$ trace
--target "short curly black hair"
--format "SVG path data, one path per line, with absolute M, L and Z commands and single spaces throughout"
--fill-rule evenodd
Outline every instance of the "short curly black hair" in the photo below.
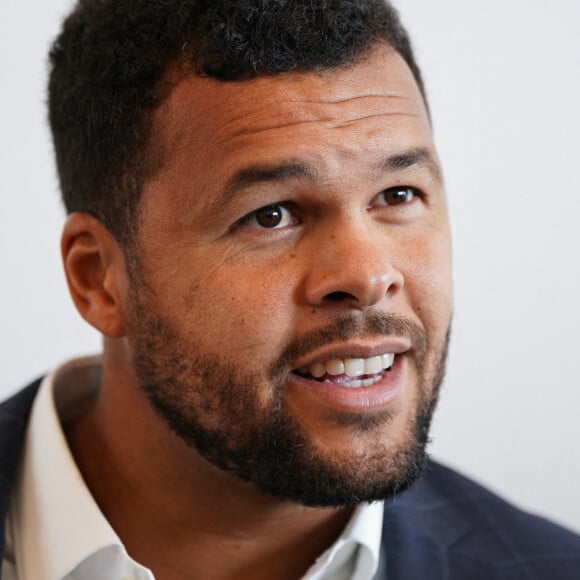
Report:
M 168 65 L 185 56 L 196 72 L 226 81 L 297 71 L 308 71 L 350 64 L 361 58 L 378 42 L 387 42 L 405 59 L 424 97 L 423 82 L 406 33 L 394 8 L 384 0 L 79 0 L 50 51 L 49 115 L 63 200 L 68 212 L 82 211 L 91 213 L 103 223 L 121 244 L 131 242 L 135 230 L 141 189 L 146 180 L 153 175 L 161 160 L 151 153 L 150 135 L 152 112 L 163 100 L 161 80 Z

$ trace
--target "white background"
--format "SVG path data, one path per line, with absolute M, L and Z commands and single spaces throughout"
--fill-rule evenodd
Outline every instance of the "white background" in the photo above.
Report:
M 411 34 L 426 78 L 440 153 L 445 166 L 455 238 L 456 301 L 455 325 L 448 378 L 434 427 L 433 455 L 473 476 L 520 505 L 580 530 L 580 420 L 580 383 L 577 366 L 580 352 L 580 112 L 580 3 L 576 0 L 437 0 L 399 0 L 398 5 Z M 59 236 L 63 220 L 45 116 L 46 51 L 71 0 L 3 1 L 0 27 L 0 395 L 5 396 L 67 357 L 100 349 L 98 336 L 75 313 L 66 291 L 59 258 Z

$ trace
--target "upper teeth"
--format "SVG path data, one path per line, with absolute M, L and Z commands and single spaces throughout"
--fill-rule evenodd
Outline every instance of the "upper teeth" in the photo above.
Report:
M 365 359 L 361 358 L 333 359 L 323 362 L 317 362 L 301 370 L 308 373 L 315 378 L 319 378 L 326 374 L 335 376 L 345 374 L 350 377 L 355 377 L 376 374 L 391 367 L 393 363 L 395 355 L 392 353 L 385 354 Z

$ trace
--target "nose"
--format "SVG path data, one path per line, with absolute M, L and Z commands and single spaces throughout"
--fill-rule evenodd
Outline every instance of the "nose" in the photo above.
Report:
M 323 239 L 316 240 L 311 252 L 310 268 L 305 281 L 305 298 L 310 306 L 320 307 L 341 304 L 350 308 L 362 310 L 378 304 L 384 299 L 394 297 L 404 286 L 404 275 L 393 265 L 391 259 L 396 248 L 393 240 L 381 229 L 386 226 L 377 226 L 378 229 L 369 228 L 362 224 L 354 225 L 350 223 L 350 227 L 337 228 Z

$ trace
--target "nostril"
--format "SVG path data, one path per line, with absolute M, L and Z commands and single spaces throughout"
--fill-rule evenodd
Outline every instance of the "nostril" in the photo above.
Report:
M 333 301 L 352 300 L 356 300 L 355 296 L 347 292 L 341 291 L 337 291 L 328 294 L 324 297 L 328 300 Z
M 338 307 L 352 309 L 363 310 L 370 306 L 376 305 L 384 299 L 391 299 L 403 286 L 403 275 L 385 260 L 384 264 L 369 260 L 353 259 L 339 264 L 335 258 L 330 265 L 323 263 L 323 268 L 319 267 L 315 268 L 310 272 L 305 280 L 304 295 L 309 306 L 321 306 L 325 304 L 333 309 Z

